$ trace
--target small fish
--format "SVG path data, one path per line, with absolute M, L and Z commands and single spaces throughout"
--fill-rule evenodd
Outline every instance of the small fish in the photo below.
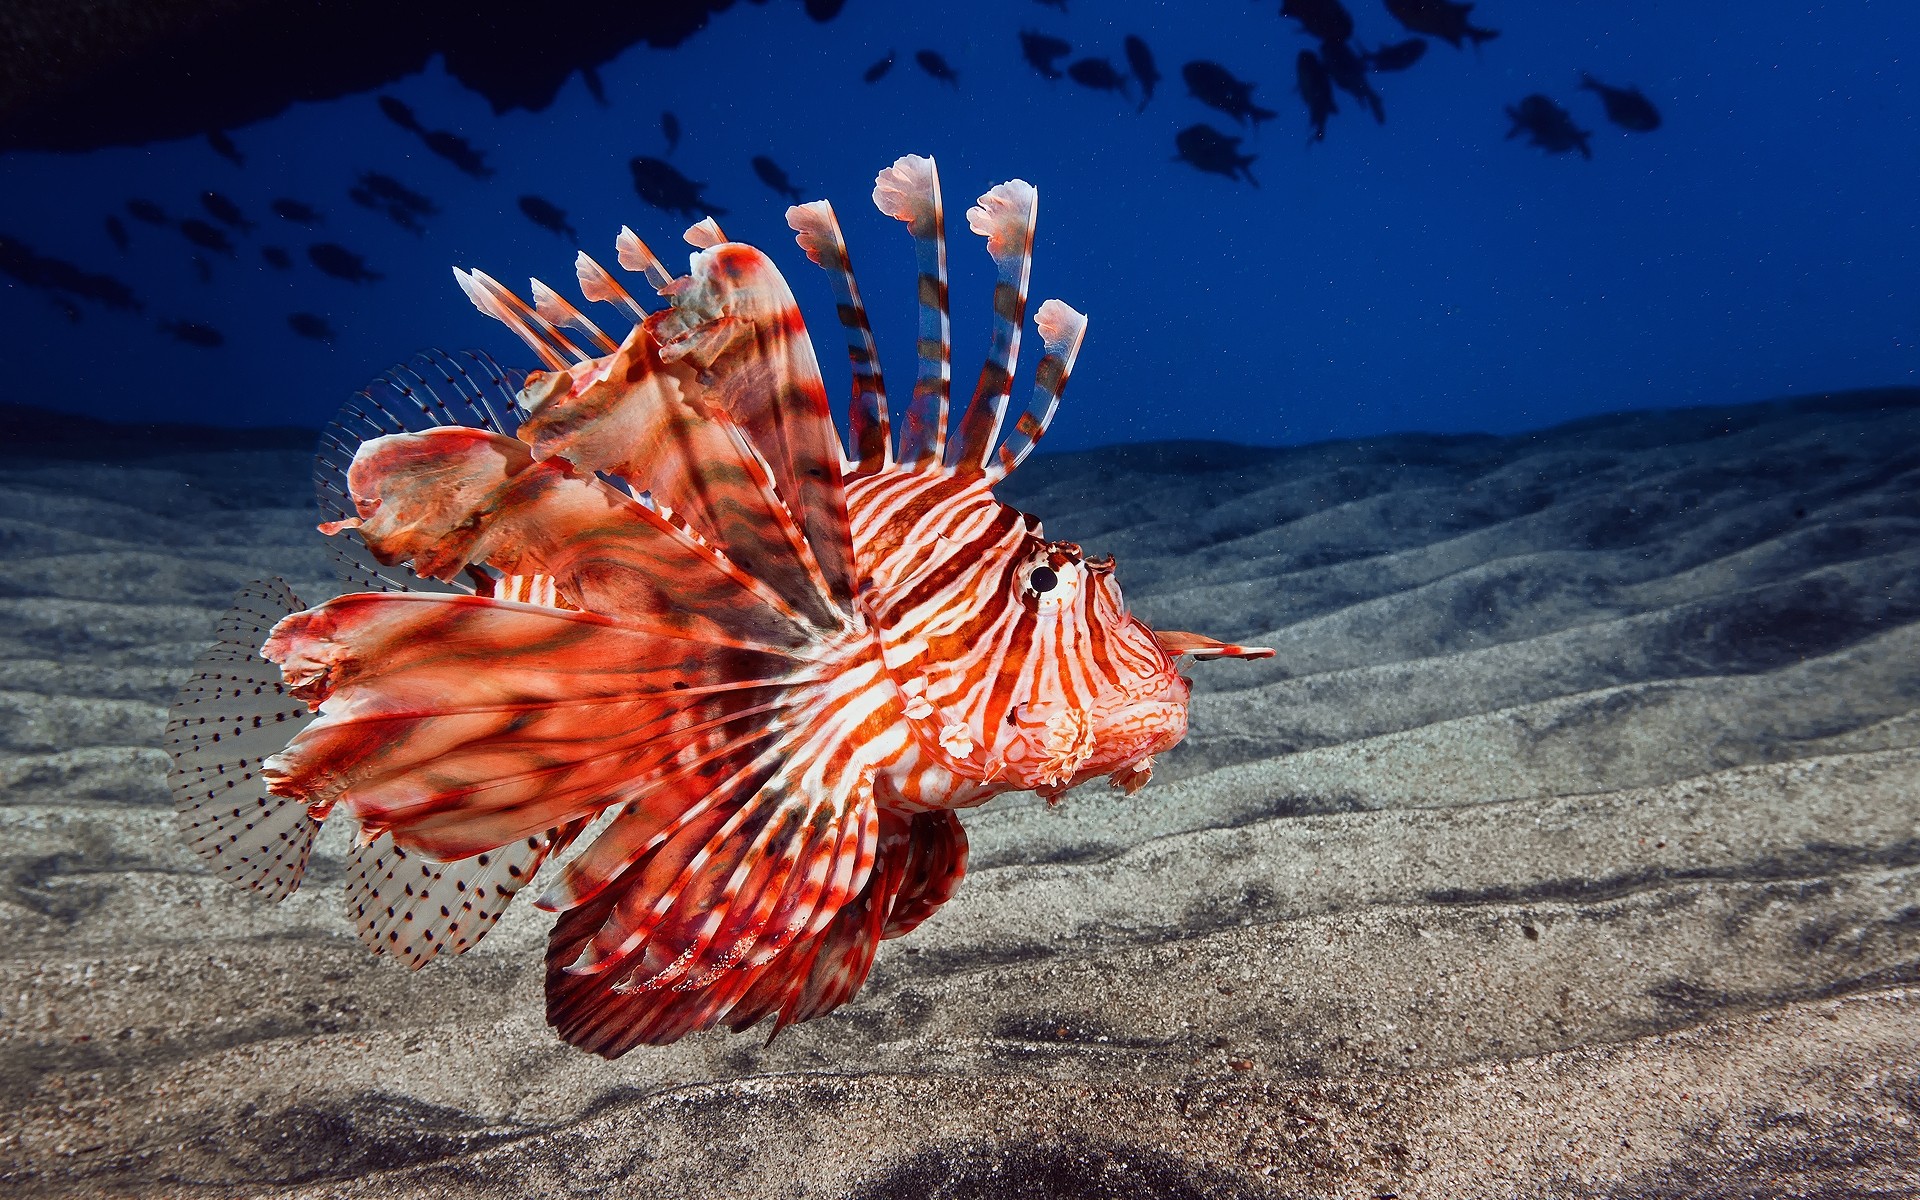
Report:
M 764 154 L 752 157 L 751 165 L 758 178 L 771 189 L 796 204 L 801 203 L 801 190 L 792 183 L 784 169 Z
M 376 172 L 363 172 L 359 178 L 360 185 L 370 194 L 382 200 L 422 216 L 430 216 L 439 213 L 438 205 L 428 197 L 412 190 L 390 176 Z
M 1089 57 L 1078 60 L 1069 66 L 1067 74 L 1070 79 L 1083 86 L 1096 90 L 1119 92 L 1123 94 L 1127 91 L 1128 77 L 1104 58 Z
M 1404 71 L 1420 61 L 1427 49 L 1427 42 L 1420 38 L 1413 38 L 1382 46 L 1363 56 L 1370 70 L 1382 73 Z
M 206 139 L 209 145 L 214 151 L 237 167 L 244 165 L 245 158 L 233 141 L 224 131 L 214 130 L 206 133 Z
M 296 199 L 283 198 L 272 201 L 271 208 L 274 213 L 285 220 L 310 227 L 323 221 L 322 215 L 309 205 Z
M 411 108 L 398 98 L 388 95 L 381 95 L 378 99 L 378 105 L 385 116 L 401 128 L 417 134 L 423 133 L 424 129 Z
M 1070 43 L 1058 38 L 1031 30 L 1020 32 L 1019 37 L 1022 56 L 1037 72 L 1050 81 L 1057 81 L 1064 77 L 1057 65 L 1057 60 L 1072 52 Z
M 1330 81 L 1336 86 L 1364 104 L 1374 115 L 1377 123 L 1384 123 L 1384 108 L 1382 100 L 1370 83 L 1365 63 L 1345 41 L 1322 43 L 1320 55 Z
M 691 180 L 666 161 L 646 156 L 630 159 L 630 169 L 636 191 L 642 200 L 657 208 L 695 220 L 704 215 L 727 216 L 727 209 L 714 207 L 703 195 L 705 183 Z
M 1150 49 L 1144 40 L 1134 35 L 1127 35 L 1123 43 L 1126 56 L 1133 75 L 1140 83 L 1143 95 L 1139 109 L 1142 113 L 1151 99 L 1155 88 L 1161 77 Z
M 915 61 L 928 76 L 937 81 L 946 83 L 957 88 L 959 83 L 959 76 L 940 54 L 930 49 L 923 49 L 916 52 Z
M 127 284 L 109 275 L 89 272 L 70 262 L 38 253 L 25 243 L 0 233 L 0 273 L 25 286 L 45 292 L 74 320 L 79 320 L 78 311 L 68 300 L 86 300 L 112 310 L 138 312 L 143 306 Z
M 609 1058 L 716 1027 L 786 1026 L 833 1012 L 860 991 L 881 939 L 902 936 L 945 904 L 964 877 L 968 837 L 955 812 L 1025 789 L 1051 800 L 1095 779 L 1134 793 L 1188 729 L 1191 659 L 1268 657 L 1272 651 L 1149 626 L 1127 609 L 1112 558 L 1092 556 L 993 494 L 1046 433 L 1082 342 L 1086 317 L 1054 299 L 1034 314 L 1042 355 L 1028 403 L 1010 400 L 1031 263 L 1036 192 L 1018 180 L 991 187 L 966 214 L 997 270 L 993 345 L 972 398 L 951 422 L 942 204 L 932 160 L 908 155 L 878 176 L 874 198 L 916 241 L 923 338 L 913 396 L 892 424 L 871 332 L 831 208 L 796 205 L 787 217 L 835 293 L 858 392 L 843 446 L 807 328 L 789 287 L 767 254 L 731 241 L 699 250 L 665 292 L 670 304 L 616 343 L 543 284 L 530 305 L 481 272 L 455 274 L 475 306 L 509 325 L 544 364 L 516 395 L 483 357 L 452 398 L 471 425 L 425 414 L 401 431 L 357 441 L 376 393 L 348 402 L 317 465 L 327 533 L 355 566 L 346 594 L 308 609 L 278 580 L 247 587 L 175 701 L 167 735 L 180 831 L 217 874 L 278 900 L 298 887 L 322 820 L 358 826 L 346 855 L 347 910 L 368 947 L 414 966 L 473 947 L 543 864 L 559 859 L 542 906 L 559 913 L 546 946 L 546 1017 L 566 1042 Z M 659 264 L 630 231 L 617 244 L 623 262 Z
M 384 277 L 370 270 L 359 255 L 335 243 L 322 242 L 311 245 L 308 249 L 308 258 L 315 268 L 332 277 L 354 283 L 372 283 Z
M 597 69 L 591 66 L 585 66 L 580 69 L 582 80 L 589 93 L 600 108 L 607 108 L 609 103 L 602 78 Z
M 1308 108 L 1310 125 L 1313 129 L 1312 140 L 1324 142 L 1327 119 L 1338 112 L 1333 93 L 1332 81 L 1324 64 L 1313 51 L 1302 49 L 1296 59 L 1296 88 Z
M 217 348 L 225 344 L 225 337 L 220 331 L 209 325 L 192 321 L 177 320 L 159 322 L 158 330 L 185 344 L 208 349 Z
M 1176 161 L 1183 161 L 1204 172 L 1217 174 L 1236 180 L 1243 179 L 1257 187 L 1258 183 L 1249 169 L 1257 157 L 1238 153 L 1242 138 L 1225 134 L 1202 122 L 1185 128 L 1176 135 Z
M 818 22 L 824 23 L 839 15 L 844 6 L 845 0 L 805 0 L 804 10 L 810 18 Z
M 277 245 L 263 245 L 260 252 L 262 259 L 270 265 L 278 269 L 285 270 L 292 269 L 292 260 L 287 250 Z
M 1352 16 L 1339 0 L 1283 0 L 1280 16 L 1294 18 L 1311 38 L 1324 42 L 1345 42 L 1353 36 L 1355 27 Z
M 297 312 L 289 315 L 288 324 L 292 331 L 301 336 L 314 340 L 331 343 L 335 336 L 335 331 L 329 322 L 322 316 L 307 312 Z
M 1054 8 L 1063 13 L 1068 13 L 1067 0 L 1037 0 L 1035 1 L 1043 6 Z
M 1474 4 L 1458 3 L 1453 0 L 1385 0 L 1385 5 L 1391 15 L 1409 31 L 1439 38 L 1460 49 L 1463 40 L 1470 40 L 1477 46 L 1498 36 L 1500 31 L 1473 27 L 1469 22 L 1468 15 Z
M 229 227 L 243 231 L 249 231 L 255 227 L 235 202 L 220 193 L 210 190 L 202 192 L 200 198 L 203 208 L 211 215 Z
M 191 243 L 200 248 L 224 254 L 230 257 L 236 256 L 236 250 L 224 231 L 196 218 L 188 218 L 179 222 L 177 228 Z
M 171 220 L 160 206 L 148 200 L 136 198 L 127 201 L 125 206 L 130 215 L 147 224 L 159 227 L 163 227 L 171 224 Z
M 519 197 L 518 205 L 523 214 L 535 224 L 567 239 L 577 241 L 579 236 L 568 222 L 566 212 L 540 196 L 530 194 Z
M 671 155 L 677 148 L 681 138 L 681 127 L 678 117 L 671 111 L 663 111 L 660 118 L 660 127 L 666 143 L 666 154 Z
M 1602 83 L 1589 74 L 1583 73 L 1581 87 L 1594 92 L 1601 97 L 1607 117 L 1619 127 L 1636 132 L 1650 132 L 1660 127 L 1661 119 L 1658 110 L 1637 87 L 1620 88 Z
M 422 135 L 422 139 L 428 150 L 452 164 L 458 169 L 472 178 L 483 180 L 490 179 L 496 173 L 486 162 L 484 153 L 454 132 L 443 130 L 433 130 Z
M 895 50 L 890 50 L 886 55 L 869 66 L 863 74 L 863 81 L 868 84 L 876 83 L 890 71 L 895 62 L 896 54 Z
M 1255 106 L 1250 98 L 1256 84 L 1238 79 L 1218 63 L 1202 60 L 1185 63 L 1181 71 L 1190 94 L 1201 102 L 1243 123 L 1255 124 L 1275 116 L 1274 112 Z
M 1545 95 L 1535 93 L 1524 97 L 1517 106 L 1507 106 L 1506 112 L 1513 124 L 1506 136 L 1509 140 L 1523 133 L 1527 134 L 1529 143 L 1550 154 L 1561 154 L 1577 149 L 1586 160 L 1593 158 L 1588 142 L 1590 131 L 1578 129 L 1567 111 Z
M 130 236 L 125 226 L 118 217 L 110 214 L 105 217 L 104 223 L 108 236 L 122 254 L 127 253 L 130 248 Z

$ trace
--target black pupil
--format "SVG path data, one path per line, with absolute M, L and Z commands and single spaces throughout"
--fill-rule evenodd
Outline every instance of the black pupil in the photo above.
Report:
M 1039 566 L 1032 571 L 1029 577 L 1029 585 L 1035 593 L 1045 593 L 1050 591 L 1058 584 L 1058 576 L 1054 570 L 1046 566 Z

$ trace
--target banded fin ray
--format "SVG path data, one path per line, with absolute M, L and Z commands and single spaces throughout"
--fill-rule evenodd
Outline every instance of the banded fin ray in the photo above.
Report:
M 1036 315 L 1036 326 L 1043 342 L 1044 354 L 1036 369 L 1032 400 L 1018 418 L 998 450 L 998 461 L 987 469 L 988 480 L 997 482 L 1009 475 L 1030 455 L 1051 424 L 1086 332 L 1087 317 L 1057 299 L 1051 299 L 1042 303 Z
M 823 200 L 788 208 L 786 218 L 807 258 L 826 272 L 836 301 L 836 313 L 846 335 L 852 378 L 852 393 L 849 416 L 850 457 L 860 474 L 871 474 L 893 465 L 893 453 L 885 382 L 868 314 L 860 295 L 843 236 L 830 202 Z
M 575 262 L 576 278 L 583 297 L 588 301 L 609 303 L 620 309 L 635 326 L 646 320 L 647 311 L 605 268 L 583 251 L 577 251 Z
M 906 223 L 915 243 L 918 277 L 919 324 L 917 342 L 918 371 L 912 398 L 903 418 L 896 462 L 910 469 L 937 467 L 944 461 L 951 381 L 951 346 L 944 220 L 936 165 L 932 158 L 907 154 L 877 176 L 872 199 L 881 212 Z
M 534 301 L 534 310 L 545 320 L 557 327 L 569 327 L 587 336 L 604 353 L 612 353 L 619 345 L 569 302 L 537 278 L 529 278 L 529 289 Z
M 971 400 L 962 415 L 946 456 L 947 465 L 964 470 L 982 470 L 989 466 L 1009 400 L 1025 317 L 1037 214 L 1037 194 L 1033 186 L 1017 178 L 988 190 L 966 214 L 970 230 L 984 237 L 998 274 L 993 300 L 994 321 L 991 348 Z
M 259 657 L 259 647 L 278 620 L 305 606 L 283 581 L 276 579 L 247 584 L 217 627 L 217 642 L 197 658 L 193 675 L 176 696 L 169 714 L 165 743 L 173 765 L 167 779 L 181 830 L 189 845 L 224 878 L 277 902 L 297 890 L 319 827 L 302 801 L 270 793 L 262 764 L 313 718 L 306 704 L 289 692 L 277 667 Z

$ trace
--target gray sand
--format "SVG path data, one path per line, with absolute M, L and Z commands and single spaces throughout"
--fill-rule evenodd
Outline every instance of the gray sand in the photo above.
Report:
M 839 1013 L 780 1035 L 712 1033 L 608 1063 L 563 1046 L 542 1023 L 541 954 L 548 917 L 520 903 L 471 954 L 415 972 L 365 954 L 339 907 L 346 830 L 326 830 L 303 890 L 275 907 L 214 879 L 175 836 L 160 744 L 167 702 L 235 589 L 277 573 L 312 603 L 332 589 L 307 502 L 305 453 L 125 446 L 103 465 L 13 443 L 0 451 L 0 822 L 0 1179 L 9 1195 L 1140 1197 L 1914 1196 L 1920 1175 L 1920 393 L 1898 392 L 1745 408 L 1612 417 L 1514 439 L 1403 437 L 1282 450 L 1180 444 L 1034 459 L 1005 497 L 1096 552 L 1114 552 L 1134 606 L 1155 624 L 1279 646 L 1271 663 L 1200 665 L 1192 737 L 1133 798 L 1084 788 L 1055 808 L 1015 795 L 967 815 L 975 869 L 955 899 L 916 933 L 885 945 L 867 989 Z

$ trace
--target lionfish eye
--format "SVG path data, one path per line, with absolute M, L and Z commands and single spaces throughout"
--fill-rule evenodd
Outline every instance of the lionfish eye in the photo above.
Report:
M 1028 587 L 1037 594 L 1043 594 L 1051 591 L 1059 584 L 1058 574 L 1049 566 L 1043 564 L 1034 568 L 1028 576 Z

